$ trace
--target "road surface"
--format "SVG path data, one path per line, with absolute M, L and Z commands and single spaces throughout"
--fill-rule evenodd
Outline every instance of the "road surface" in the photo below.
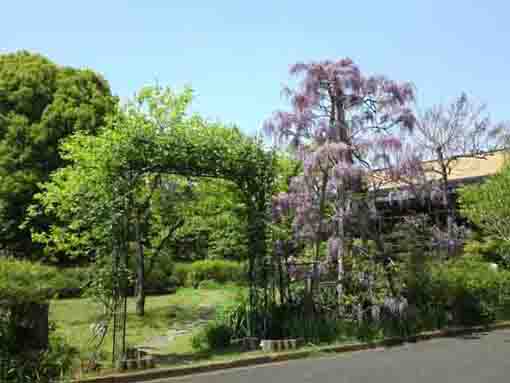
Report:
M 401 382 L 418 383 L 477 383 L 481 382 L 500 383 L 510 383 L 510 329 L 487 333 L 451 338 L 438 339 L 384 349 L 344 354 L 319 358 L 312 358 L 268 365 L 258 366 L 163 380 L 158 382 L 178 383 L 269 383 L 273 382 L 284 383 L 303 383 L 307 382 L 330 383 L 397 383 Z

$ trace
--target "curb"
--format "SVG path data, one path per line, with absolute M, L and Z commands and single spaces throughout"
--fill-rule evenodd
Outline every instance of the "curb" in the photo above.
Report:
M 506 321 L 486 326 L 462 327 L 451 328 L 421 333 L 407 338 L 398 337 L 385 339 L 381 341 L 364 343 L 358 343 L 319 347 L 313 350 L 299 351 L 260 356 L 237 360 L 186 367 L 160 369 L 129 373 L 109 375 L 105 376 L 71 381 L 74 383 L 130 383 L 146 381 L 158 379 L 171 378 L 194 374 L 202 373 L 268 364 L 306 358 L 319 353 L 346 353 L 400 345 L 406 342 L 414 342 L 440 338 L 450 337 L 473 333 L 510 328 L 510 321 Z

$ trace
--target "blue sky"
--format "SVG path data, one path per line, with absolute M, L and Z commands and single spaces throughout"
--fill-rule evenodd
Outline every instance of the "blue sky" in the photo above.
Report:
M 444 0 L 368 1 L 310 1 L 262 0 L 250 2 L 229 0 L 199 1 L 146 0 L 28 1 L 4 1 L 0 26 L 0 52 L 28 49 L 44 54 L 59 64 L 93 68 L 109 80 L 114 93 L 124 99 L 132 95 L 137 89 L 154 81 L 177 88 L 189 83 L 196 91 L 194 109 L 209 118 L 237 124 L 246 132 L 255 132 L 272 111 L 287 105 L 280 95 L 281 85 L 288 81 L 288 68 L 293 62 L 350 57 L 367 73 L 381 73 L 395 79 L 412 81 L 417 86 L 420 107 L 447 101 L 464 91 L 487 104 L 493 119 L 510 119 L 509 99 L 510 77 L 508 73 L 510 30 L 510 4 L 503 0 L 471 1 Z

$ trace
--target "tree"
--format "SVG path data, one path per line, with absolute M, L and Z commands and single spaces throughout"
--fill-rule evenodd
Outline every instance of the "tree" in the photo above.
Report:
M 54 217 L 49 230 L 32 233 L 34 240 L 44 244 L 47 251 L 62 252 L 78 256 L 110 257 L 113 251 L 136 254 L 136 275 L 137 313 L 143 316 L 145 303 L 144 277 L 146 256 L 152 259 L 158 256 L 174 233 L 184 222 L 175 207 L 181 198 L 187 198 L 186 189 L 179 180 L 156 171 L 150 172 L 144 168 L 137 168 L 134 163 L 151 156 L 152 147 L 141 143 L 156 145 L 159 137 L 179 125 L 186 124 L 184 117 L 185 110 L 191 99 L 191 89 L 176 95 L 171 90 L 150 87 L 142 90 L 133 102 L 118 110 L 106 121 L 105 126 L 94 136 L 79 131 L 62 143 L 63 159 L 72 164 L 56 171 L 42 187 L 42 193 L 35 195 L 41 206 L 32 206 L 31 217 L 38 217 L 41 213 Z M 111 242 L 116 233 L 121 243 Z
M 365 76 L 350 58 L 336 61 L 313 62 L 308 64 L 299 63 L 292 66 L 290 70 L 291 75 L 302 76 L 296 89 L 284 88 L 284 93 L 291 99 L 292 112 L 276 111 L 265 125 L 266 132 L 273 136 L 276 144 L 289 145 L 303 165 L 303 173 L 293 179 L 288 193 L 280 193 L 274 200 L 275 218 L 288 213 L 293 215 L 294 228 L 301 238 L 306 238 L 314 243 L 316 263 L 319 258 L 322 243 L 327 239 L 330 260 L 338 265 L 338 276 L 340 281 L 343 275 L 342 256 L 346 250 L 345 221 L 352 212 L 352 194 L 362 190 L 362 173 L 371 168 L 371 160 L 387 157 L 387 153 L 400 148 L 400 142 L 392 133 L 393 128 L 398 127 L 409 130 L 414 126 L 415 118 L 409 106 L 414 97 L 413 86 L 408 83 L 399 83 L 382 76 Z
M 430 160 L 423 164 L 424 184 L 429 183 L 437 186 L 440 193 L 442 203 L 447 213 L 447 234 L 449 239 L 453 239 L 455 227 L 455 201 L 450 192 L 450 181 L 452 173 L 458 168 L 460 158 L 478 158 L 482 159 L 491 148 L 491 137 L 494 130 L 488 117 L 485 113 L 485 106 L 476 104 L 463 93 L 454 101 L 448 105 L 436 105 L 426 111 L 417 122 L 415 131 L 411 139 L 414 152 L 421 156 L 421 160 Z M 448 250 L 453 250 L 450 245 Z
M 507 248 L 510 243 L 510 166 L 507 164 L 499 173 L 493 176 L 488 180 L 480 185 L 472 185 L 463 187 L 459 192 L 460 196 L 461 213 L 473 223 L 482 229 L 485 233 L 490 235 L 493 239 L 497 239 L 503 242 Z
M 0 55 L 0 180 L 0 249 L 9 254 L 24 256 L 39 255 L 38 249 L 33 246 L 30 235 L 30 227 L 20 228 L 34 194 L 39 191 L 38 183 L 48 181 L 49 173 L 65 164 L 57 150 L 61 139 L 75 132 L 95 133 L 105 121 L 106 116 L 114 110 L 117 100 L 111 93 L 108 83 L 99 75 L 89 70 L 81 70 L 58 66 L 41 55 L 21 51 L 14 53 Z M 40 229 L 48 223 L 47 218 L 42 217 L 30 224 Z

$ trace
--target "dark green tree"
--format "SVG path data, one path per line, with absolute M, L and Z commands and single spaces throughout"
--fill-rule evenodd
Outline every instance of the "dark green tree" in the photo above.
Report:
M 90 70 L 84 70 L 58 66 L 43 56 L 25 51 L 0 55 L 0 252 L 16 256 L 41 256 L 40 248 L 32 243 L 30 229 L 36 226 L 40 229 L 49 223 L 48 217 L 42 217 L 36 221 L 31 221 L 30 226 L 20 227 L 25 218 L 27 208 L 33 201 L 33 195 L 39 191 L 38 183 L 47 181 L 50 173 L 64 164 L 58 150 L 59 140 L 77 131 L 95 133 L 99 126 L 103 125 L 105 117 L 114 109 L 118 99 L 113 97 L 108 83 L 99 75 Z

